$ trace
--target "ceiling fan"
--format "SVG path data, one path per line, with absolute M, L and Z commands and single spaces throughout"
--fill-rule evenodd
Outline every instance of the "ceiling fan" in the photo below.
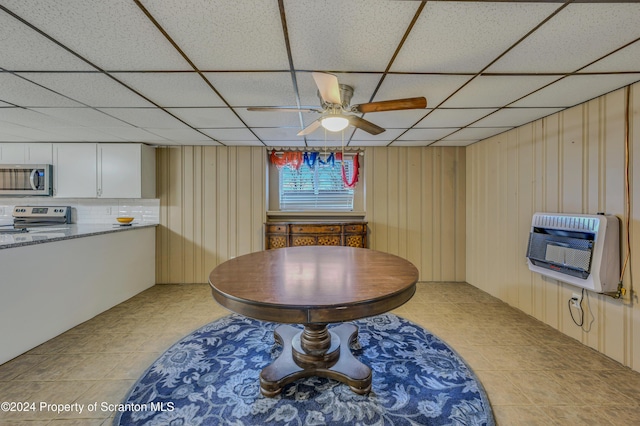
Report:
M 350 124 L 373 135 L 381 134 L 385 129 L 354 114 L 412 109 L 422 109 L 426 107 L 427 102 L 425 97 L 408 98 L 366 103 L 357 105 L 349 105 L 354 91 L 353 87 L 339 83 L 336 75 L 322 72 L 313 72 L 312 75 L 317 86 L 322 109 L 265 107 L 248 107 L 248 111 L 304 112 L 313 112 L 323 114 L 296 135 L 301 136 L 310 134 L 321 126 L 330 131 L 338 132 L 344 129 Z

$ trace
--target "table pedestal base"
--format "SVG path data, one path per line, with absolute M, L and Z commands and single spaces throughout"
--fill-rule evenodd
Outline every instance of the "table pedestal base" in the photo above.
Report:
M 355 392 L 362 395 L 369 393 L 371 389 L 371 369 L 356 359 L 351 352 L 349 346 L 357 337 L 358 330 L 356 326 L 351 324 L 342 324 L 330 330 L 327 329 L 326 324 L 310 324 L 305 326 L 304 332 L 290 325 L 280 325 L 274 330 L 275 340 L 283 346 L 281 355 L 271 364 L 263 369 L 260 374 L 260 383 L 261 393 L 267 397 L 273 397 L 279 394 L 285 385 L 301 378 L 315 376 L 330 378 L 346 384 Z

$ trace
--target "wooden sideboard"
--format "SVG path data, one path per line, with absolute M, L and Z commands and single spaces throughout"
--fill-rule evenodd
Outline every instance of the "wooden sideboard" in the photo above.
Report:
M 367 248 L 367 222 L 358 221 L 356 222 L 269 222 L 265 223 L 265 249 L 271 249 L 289 247 L 315 245 L 324 245 L 358 247 Z

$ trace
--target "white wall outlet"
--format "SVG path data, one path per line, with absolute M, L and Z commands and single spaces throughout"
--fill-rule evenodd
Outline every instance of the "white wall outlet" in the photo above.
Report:
M 106 213 L 107 215 L 111 215 L 112 213 L 112 208 L 113 207 L 110 206 L 106 207 Z
M 580 300 L 580 295 L 576 293 L 573 293 L 571 300 L 571 305 L 572 307 L 577 309 L 581 309 Z
M 0 216 L 4 216 L 5 214 L 5 208 L 4 206 L 0 206 Z

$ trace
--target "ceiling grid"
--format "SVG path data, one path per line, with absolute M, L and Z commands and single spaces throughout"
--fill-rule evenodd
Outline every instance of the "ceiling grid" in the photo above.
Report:
M 192 0 L 187 4 L 178 0 L 0 0 L 0 142 L 131 142 L 161 145 L 287 146 L 298 147 L 340 146 L 343 140 L 350 146 L 465 146 L 640 81 L 640 2 L 631 1 L 526 1 L 250 0 Z M 354 93 L 345 113 L 371 123 L 370 129 L 383 128 L 377 135 L 353 126 L 336 133 L 317 130 L 301 137 L 297 135 L 326 112 L 312 76 L 314 72 L 333 73 L 340 83 L 353 87 Z M 353 105 L 425 96 L 427 108 L 360 113 L 349 111 Z M 274 108 L 294 110 L 262 112 L 247 108 Z

